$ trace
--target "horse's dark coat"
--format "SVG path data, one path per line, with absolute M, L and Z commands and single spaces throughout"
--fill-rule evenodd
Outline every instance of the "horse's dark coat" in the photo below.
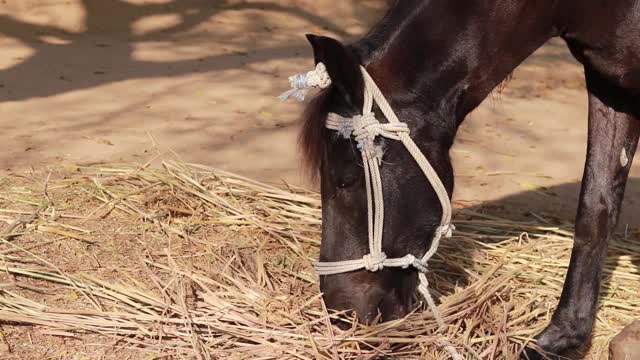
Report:
M 334 83 L 308 110 L 301 140 L 310 164 L 320 169 L 323 209 L 322 261 L 355 260 L 367 253 L 366 201 L 358 152 L 351 141 L 339 138 L 323 128 L 327 110 L 347 116 L 360 113 L 362 104 L 362 79 L 357 66 L 364 63 L 402 120 L 409 124 L 413 138 L 435 168 L 449 192 L 453 192 L 453 171 L 448 153 L 460 124 L 514 68 L 552 37 L 562 37 L 578 60 L 584 65 L 589 99 L 589 126 L 588 149 L 576 226 L 576 237 L 569 270 L 560 302 L 549 326 L 538 338 L 538 344 L 549 353 L 560 354 L 586 343 L 592 331 L 608 239 L 615 228 L 630 166 L 621 162 L 621 151 L 632 161 L 640 132 L 640 0 L 398 0 L 367 36 L 349 47 L 327 37 L 309 36 L 317 60 L 325 63 Z M 412 159 L 400 145 L 382 140 L 385 154 L 382 172 L 385 200 L 384 251 L 392 257 L 423 254 L 438 222 L 441 210 L 437 198 Z M 417 274 L 411 271 L 386 269 L 378 273 L 359 272 L 323 277 L 320 283 L 328 306 L 334 309 L 354 309 L 361 320 L 369 321 L 380 312 L 385 320 L 401 316 L 411 309 Z M 530 351 L 529 356 L 536 358 L 538 354 Z

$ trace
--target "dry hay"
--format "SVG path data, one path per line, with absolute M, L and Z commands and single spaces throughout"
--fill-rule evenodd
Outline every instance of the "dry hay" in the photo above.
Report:
M 0 324 L 31 325 L 53 336 L 79 338 L 93 334 L 113 340 L 113 351 L 136 349 L 142 358 L 253 359 L 372 359 L 386 354 L 400 358 L 447 359 L 433 334 L 436 324 L 428 310 L 418 311 L 401 320 L 367 327 L 356 325 L 346 332 L 330 326 L 330 318 L 346 314 L 328 314 L 321 301 L 311 262 L 318 253 L 320 216 L 318 195 L 295 188 L 283 189 L 265 185 L 236 175 L 201 166 L 165 161 L 161 167 L 100 166 L 66 169 L 47 174 L 31 173 L 0 179 L 0 220 L 6 224 L 0 243 Z M 455 222 L 459 229 L 453 238 L 444 242 L 432 264 L 431 283 L 449 327 L 447 337 L 468 359 L 510 359 L 546 324 L 560 294 L 572 243 L 570 227 L 511 221 L 458 208 Z M 606 268 L 603 295 L 590 356 L 597 359 L 605 358 L 608 341 L 637 316 L 640 305 L 640 276 L 633 263 L 640 254 L 640 243 L 618 238 L 612 245 Z

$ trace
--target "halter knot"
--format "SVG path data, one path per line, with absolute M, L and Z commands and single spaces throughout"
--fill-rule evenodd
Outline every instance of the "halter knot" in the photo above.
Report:
M 332 83 L 331 79 L 325 65 L 319 62 L 314 70 L 310 71 L 306 74 L 306 82 L 304 85 L 305 87 L 309 87 L 325 89 L 329 87 Z
M 283 101 L 286 101 L 293 96 L 298 102 L 303 102 L 310 89 L 314 88 L 327 89 L 332 83 L 331 79 L 325 65 L 322 63 L 318 63 L 315 69 L 306 73 L 300 73 L 289 77 L 291 89 L 282 94 L 279 98 Z
M 439 226 L 437 230 L 441 235 L 442 236 L 446 238 L 451 238 L 453 235 L 453 231 L 457 230 L 456 229 L 456 228 L 453 224 L 449 223 L 444 225 Z
M 375 144 L 375 139 L 383 133 L 382 125 L 375 117 L 375 113 L 366 113 L 366 114 L 354 116 L 352 119 L 353 132 L 352 134 L 357 142 L 359 148 L 366 159 L 381 159 L 383 153 L 381 147 Z
M 399 267 L 403 269 L 407 269 L 412 267 L 420 273 L 428 273 L 428 268 L 426 263 L 421 259 L 416 258 L 413 254 L 409 254 L 401 258 L 389 259 L 385 262 L 385 266 L 392 267 Z
M 381 128 L 382 124 L 377 120 L 373 112 L 371 112 L 361 115 L 357 115 L 352 118 L 353 126 L 353 134 L 356 138 L 356 140 L 366 138 L 374 138 L 382 134 Z
M 420 273 L 426 274 L 429 270 L 428 268 L 428 264 L 419 259 L 416 259 L 412 264 L 413 267 Z
M 402 269 L 407 269 L 412 266 L 413 266 L 417 259 L 413 255 L 409 254 L 402 258 L 403 265 L 402 266 L 401 265 Z
M 384 263 L 387 259 L 387 255 L 383 252 L 378 253 L 365 255 L 363 258 L 363 261 L 365 269 L 371 272 L 376 272 L 382 270 L 384 267 Z

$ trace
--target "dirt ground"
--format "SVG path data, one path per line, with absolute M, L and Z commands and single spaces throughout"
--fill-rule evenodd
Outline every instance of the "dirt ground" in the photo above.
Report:
M 301 105 L 279 103 L 276 96 L 288 88 L 287 76 L 311 68 L 311 53 L 303 35 L 309 32 L 332 35 L 347 40 L 359 37 L 379 17 L 387 2 L 380 0 L 337 1 L 321 0 L 240 1 L 228 0 L 135 0 L 0 0 L 0 128 L 3 132 L 0 147 L 0 175 L 35 168 L 55 167 L 68 163 L 85 164 L 147 161 L 157 146 L 174 150 L 185 161 L 218 167 L 264 181 L 309 186 L 302 175 L 295 145 Z M 553 40 L 515 71 L 513 79 L 501 94 L 495 94 L 470 116 L 459 133 L 453 154 L 457 174 L 455 200 L 457 204 L 472 205 L 509 198 L 495 206 L 515 215 L 536 214 L 570 219 L 574 216 L 585 154 L 587 106 L 582 70 L 561 41 Z M 633 166 L 621 227 L 636 227 L 632 217 L 640 208 L 640 166 Z
M 183 0 L 179 1 L 103 1 L 7 0 L 0 2 L 0 120 L 4 140 L 0 145 L 1 171 L 54 165 L 62 162 L 85 163 L 131 161 L 145 162 L 154 139 L 160 146 L 174 150 L 186 161 L 215 166 L 266 181 L 308 185 L 301 175 L 295 143 L 301 105 L 281 104 L 275 97 L 288 86 L 286 77 L 311 67 L 311 52 L 302 34 L 310 32 L 332 35 L 348 40 L 358 37 L 378 18 L 385 7 L 385 0 L 331 2 L 326 0 L 242 1 Z M 469 117 L 459 135 L 453 152 L 457 174 L 456 202 L 477 203 L 523 192 L 563 184 L 572 184 L 565 193 L 529 199 L 547 210 L 573 218 L 585 153 L 587 104 L 581 68 L 560 41 L 552 41 L 516 70 L 513 80 L 501 95 L 494 95 Z M 631 184 L 626 206 L 634 206 L 639 189 Z M 640 174 L 635 166 L 631 177 Z M 626 214 L 623 223 L 632 221 Z

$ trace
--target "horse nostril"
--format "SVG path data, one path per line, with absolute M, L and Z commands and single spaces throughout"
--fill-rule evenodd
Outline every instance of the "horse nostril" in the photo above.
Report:
M 341 330 L 345 331 L 349 330 L 352 326 L 352 324 L 342 319 L 334 318 L 331 319 L 331 324 L 337 327 Z
M 372 309 L 362 316 L 358 316 L 359 322 L 365 325 L 371 325 L 377 323 L 382 318 L 381 314 L 379 305 L 372 308 Z
M 338 303 L 333 303 L 327 302 L 327 307 L 331 310 L 344 312 L 341 316 L 332 318 L 331 323 L 341 329 L 344 330 L 350 329 L 353 325 L 354 320 L 363 325 L 370 325 L 373 323 L 378 321 L 382 316 L 380 307 L 383 301 L 382 296 L 377 296 L 373 297 L 367 296 L 352 296 L 349 300 Z
M 408 296 L 401 296 L 397 291 L 391 291 L 385 297 L 382 301 L 380 305 L 380 311 L 383 316 L 381 321 L 385 322 L 395 320 L 404 317 L 410 313 L 413 305 L 413 301 L 410 293 Z

